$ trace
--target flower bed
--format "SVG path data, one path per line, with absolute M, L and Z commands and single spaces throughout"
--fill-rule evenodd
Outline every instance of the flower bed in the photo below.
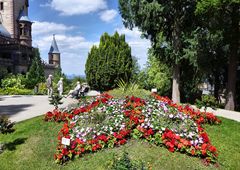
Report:
M 57 163 L 63 163 L 69 160 L 74 156 L 81 156 L 85 153 L 93 152 L 105 148 L 110 148 L 124 144 L 132 137 L 138 139 L 145 139 L 154 144 L 167 147 L 170 152 L 178 151 L 194 156 L 200 157 L 205 159 L 207 163 L 213 163 L 217 161 L 217 150 L 210 142 L 209 138 L 202 125 L 205 123 L 215 124 L 219 124 L 220 120 L 210 113 L 202 113 L 198 110 L 196 111 L 188 106 L 183 106 L 175 104 L 169 99 L 154 94 L 150 99 L 146 100 L 138 98 L 132 97 L 124 99 L 115 99 L 108 95 L 105 94 L 76 108 L 68 109 L 70 110 L 48 112 L 45 117 L 45 121 L 66 121 L 58 136 L 59 141 L 55 158 Z M 63 137 L 70 139 L 70 146 L 65 146 L 60 143 Z

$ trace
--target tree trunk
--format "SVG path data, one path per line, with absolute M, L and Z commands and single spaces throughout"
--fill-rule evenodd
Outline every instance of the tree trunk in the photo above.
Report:
M 173 46 L 175 51 L 176 59 L 175 63 L 173 65 L 173 76 L 172 93 L 172 98 L 173 102 L 178 103 L 180 103 L 180 65 L 179 60 L 177 63 L 178 58 L 180 58 L 182 46 L 181 39 L 180 40 L 181 34 L 180 24 L 180 20 L 177 16 L 175 19 L 173 34 Z
M 219 103 L 220 103 L 220 99 L 219 95 L 220 85 L 219 72 L 214 72 L 214 96 L 218 102 Z
M 230 110 L 234 110 L 235 108 L 235 102 L 236 84 L 238 60 L 238 55 L 237 57 L 238 52 L 239 42 L 239 26 L 238 28 L 239 21 L 239 17 L 238 10 L 239 8 L 236 4 L 233 8 L 232 15 L 231 14 L 232 24 L 232 29 L 230 43 L 230 54 L 228 64 L 228 73 L 227 92 L 227 102 L 225 106 L 225 109 Z
M 179 64 L 175 64 L 173 67 L 173 76 L 172 91 L 172 99 L 174 103 L 180 103 L 180 92 L 179 88 L 180 84 L 180 66 Z

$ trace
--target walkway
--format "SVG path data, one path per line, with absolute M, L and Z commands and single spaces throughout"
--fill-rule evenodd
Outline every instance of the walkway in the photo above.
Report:
M 207 112 L 211 112 L 215 115 L 221 117 L 222 117 L 233 120 L 240 122 L 240 112 L 231 111 L 227 110 L 221 109 L 214 110 L 210 108 L 207 108 Z
M 7 115 L 9 116 L 11 121 L 19 122 L 28 119 L 39 116 L 44 114 L 48 111 L 54 110 L 54 106 L 50 105 L 48 96 L 24 96 L 18 95 L 20 96 L 0 96 L 0 115 Z M 70 98 L 63 98 L 63 105 L 60 105 L 60 107 L 65 107 L 70 104 L 76 102 L 77 102 L 77 100 Z
M 15 121 L 17 122 L 32 118 L 38 116 L 45 114 L 48 111 L 54 110 L 54 106 L 50 105 L 49 104 L 48 97 L 46 96 L 0 96 L 0 115 L 4 114 L 9 116 L 11 121 Z M 216 115 L 222 117 L 234 120 L 240 122 L 240 112 L 235 112 L 221 109 L 215 110 L 210 109 L 209 107 L 207 111 L 212 112 Z M 63 105 L 60 105 L 60 108 L 68 106 L 70 104 L 75 103 L 78 101 L 77 100 L 70 98 L 63 98 Z M 96 92 L 93 92 L 92 96 L 97 95 Z

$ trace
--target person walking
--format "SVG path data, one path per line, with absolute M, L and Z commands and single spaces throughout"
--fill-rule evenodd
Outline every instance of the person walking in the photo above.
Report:
M 48 91 L 48 96 L 51 97 L 53 93 L 53 88 L 52 75 L 49 75 L 47 79 L 46 84 Z
M 57 85 L 59 94 L 59 96 L 62 96 L 63 90 L 63 78 L 59 78 L 61 79 L 59 80 Z

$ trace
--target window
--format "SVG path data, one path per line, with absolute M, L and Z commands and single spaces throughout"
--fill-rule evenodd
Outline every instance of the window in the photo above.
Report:
M 0 10 L 3 10 L 4 8 L 4 3 L 2 2 L 0 2 Z

